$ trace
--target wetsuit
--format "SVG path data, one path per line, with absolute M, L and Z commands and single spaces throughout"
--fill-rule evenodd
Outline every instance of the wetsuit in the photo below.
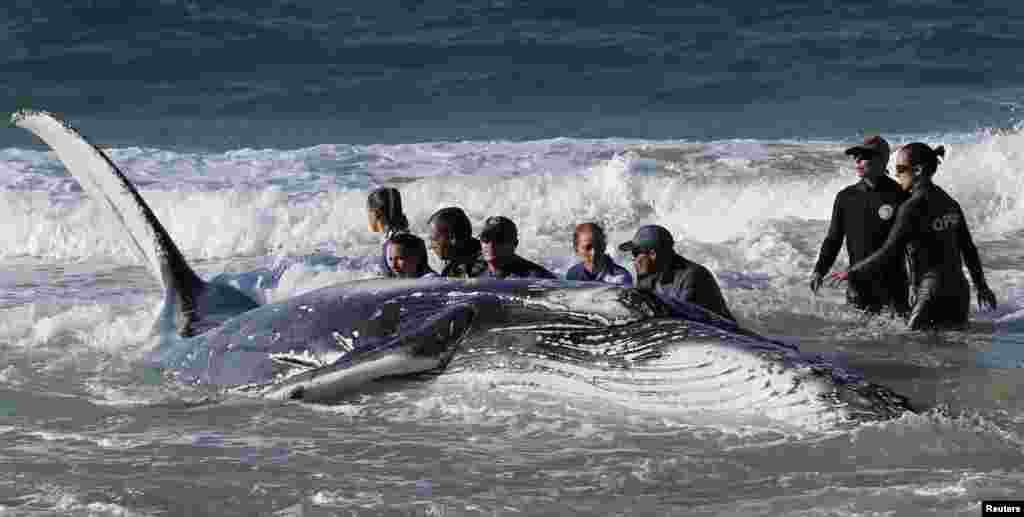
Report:
M 516 255 L 514 255 L 494 273 L 488 268 L 483 276 L 494 278 L 532 278 L 553 279 L 557 278 L 556 276 L 541 266 Z
M 579 263 L 569 269 L 566 275 L 566 280 L 577 281 L 593 281 L 626 286 L 632 286 L 632 277 L 628 271 L 614 262 L 610 257 L 605 257 L 603 268 L 595 271 L 592 273 L 587 271 L 583 263 Z
M 893 224 L 894 216 L 908 195 L 900 190 L 898 184 L 888 176 L 880 176 L 874 188 L 863 180 L 840 191 L 836 197 L 828 233 L 822 244 L 814 271 L 821 276 L 825 276 L 834 263 L 844 239 L 850 264 L 854 264 L 864 259 L 884 244 Z M 849 280 L 847 287 L 847 299 L 850 304 L 876 313 L 885 305 L 891 306 L 898 312 L 905 313 L 908 307 L 907 296 L 908 281 L 902 254 L 887 257 L 887 261 L 879 267 L 877 274 Z
M 716 280 L 708 269 L 677 254 L 673 254 L 672 263 L 666 270 L 637 277 L 636 288 L 651 291 L 703 307 L 705 309 L 730 320 L 735 321 L 734 317 L 729 310 Z
M 453 250 L 454 257 L 445 262 L 442 270 L 438 276 L 448 278 L 473 278 L 481 276 L 487 269 L 487 265 L 483 260 L 481 256 L 481 246 L 479 241 L 475 238 L 471 238 L 466 245 L 461 247 L 457 250 Z
M 906 253 L 909 259 L 913 291 L 917 294 L 907 325 L 914 329 L 945 325 L 961 326 L 967 323 L 971 291 L 961 269 L 965 261 L 976 288 L 987 288 L 978 252 L 971 238 L 961 206 L 943 190 L 927 179 L 914 186 L 910 199 L 901 206 L 890 234 L 883 247 L 850 268 L 849 278 L 861 280 L 872 277 L 883 264 Z

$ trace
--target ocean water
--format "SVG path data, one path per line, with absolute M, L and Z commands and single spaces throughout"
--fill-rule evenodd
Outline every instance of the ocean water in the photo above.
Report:
M 257 293 L 269 303 L 333 283 L 371 277 L 380 239 L 366 231 L 365 196 L 377 185 L 400 187 L 413 232 L 424 235 L 429 214 L 445 205 L 463 206 L 478 229 L 487 215 L 504 214 L 520 225 L 520 253 L 562 275 L 573 264 L 571 230 L 580 221 L 600 221 L 617 244 L 646 222 L 662 224 L 675 233 L 678 251 L 714 270 L 741 325 L 852 369 L 911 398 L 922 413 L 853 428 L 803 425 L 781 419 L 692 414 L 671 373 L 681 359 L 672 355 L 624 372 L 595 367 L 573 372 L 503 356 L 481 368 L 462 367 L 428 381 L 376 388 L 330 405 L 225 400 L 208 405 L 204 388 L 172 384 L 141 365 L 161 292 L 102 206 L 87 198 L 54 155 L 20 129 L 0 132 L 0 515 L 723 515 L 768 516 L 979 515 L 981 499 L 1020 499 L 1024 485 L 1024 189 L 1024 133 L 1019 132 L 1024 80 L 1016 60 L 1024 44 L 1024 4 L 930 2 L 817 6 L 784 3 L 648 4 L 398 2 L 341 8 L 333 2 L 218 3 L 217 7 L 168 0 L 137 8 L 96 0 L 75 6 L 20 2 L 1 8 L 4 72 L 0 111 L 29 107 L 62 113 L 127 173 L 196 269 L 205 277 L 278 266 L 279 283 Z M 868 319 L 846 307 L 840 289 L 812 295 L 806 285 L 838 190 L 857 180 L 842 149 L 877 131 L 895 146 L 917 140 L 948 147 L 936 181 L 961 202 L 1000 307 L 995 312 L 972 312 L 970 328 L 959 332 L 917 333 L 884 316 Z

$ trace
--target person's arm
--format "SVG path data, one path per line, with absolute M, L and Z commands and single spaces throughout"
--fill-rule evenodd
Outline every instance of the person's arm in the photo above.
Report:
M 974 243 L 967 224 L 967 221 L 961 209 L 958 205 L 958 213 L 961 221 L 958 232 L 959 232 L 958 238 L 960 250 L 970 274 L 973 283 L 976 288 L 983 286 L 987 286 L 979 254 L 977 248 Z
M 842 191 L 835 198 L 832 214 L 828 231 L 825 238 L 822 243 L 817 261 L 814 269 L 814 273 L 823 276 L 827 273 L 834 263 L 841 248 L 845 236 L 841 205 Z
M 686 269 L 685 275 L 681 270 L 676 272 L 677 277 L 673 279 L 672 285 L 673 289 L 672 295 L 677 299 L 690 303 L 700 305 L 699 300 L 700 287 L 698 276 L 700 270 L 692 267 Z
M 962 210 L 958 205 L 958 212 L 961 222 L 958 231 L 958 239 L 961 254 L 968 269 L 977 294 L 977 300 L 980 308 L 996 309 L 997 303 L 995 296 L 987 284 L 977 248 L 974 243 Z
M 715 277 L 707 268 L 699 267 L 690 272 L 677 286 L 676 291 L 679 299 L 698 306 L 720 317 L 733 321 L 736 321 L 728 308 Z
M 885 264 L 892 257 L 897 255 L 901 256 L 905 251 L 907 245 L 917 232 L 920 217 L 917 209 L 919 202 L 914 199 L 910 199 L 901 204 L 897 212 L 895 222 L 889 233 L 885 242 L 878 250 L 856 264 L 852 265 L 848 271 L 849 276 L 862 276 L 876 271 Z

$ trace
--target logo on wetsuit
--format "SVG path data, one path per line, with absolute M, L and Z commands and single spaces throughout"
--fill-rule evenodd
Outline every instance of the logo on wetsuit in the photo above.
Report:
M 888 204 L 884 204 L 878 208 L 878 215 L 883 221 L 887 221 L 892 217 L 893 213 L 893 207 Z
M 959 224 L 960 220 L 959 214 L 955 213 L 949 213 L 932 220 L 932 229 L 937 232 L 946 230 Z

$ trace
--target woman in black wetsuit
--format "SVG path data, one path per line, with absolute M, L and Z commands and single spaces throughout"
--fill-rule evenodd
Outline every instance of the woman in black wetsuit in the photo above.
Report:
M 907 325 L 914 330 L 935 327 L 964 327 L 968 320 L 970 296 L 969 286 L 962 270 L 965 262 L 976 289 L 979 308 L 996 308 L 996 298 L 986 282 L 978 252 L 973 241 L 960 205 L 941 188 L 931 181 L 945 150 L 942 146 L 933 149 L 926 144 L 915 142 L 902 147 L 896 157 L 896 179 L 903 190 L 912 192 L 910 198 L 899 207 L 894 224 L 883 247 L 851 267 L 848 271 L 832 273 L 833 282 L 874 274 L 887 258 L 900 253 L 907 253 L 910 271 L 912 306 Z
M 407 233 L 409 226 L 408 220 L 403 211 L 400 193 L 397 189 L 390 187 L 382 187 L 371 192 L 367 199 L 368 227 L 369 231 L 375 233 L 384 233 L 382 245 L 382 255 L 379 264 L 379 270 L 384 276 L 391 277 L 395 276 L 390 267 L 387 255 L 389 239 L 399 233 Z

